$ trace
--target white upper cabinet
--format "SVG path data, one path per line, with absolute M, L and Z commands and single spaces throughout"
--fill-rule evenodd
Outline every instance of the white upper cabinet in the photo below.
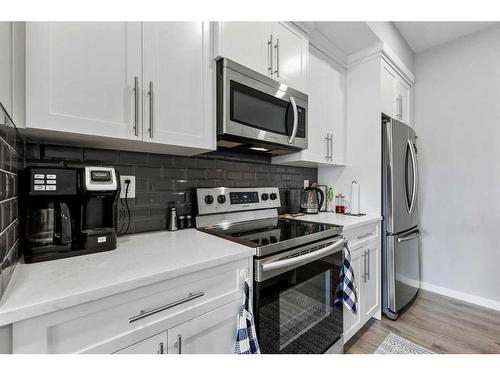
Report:
M 330 58 L 312 46 L 309 51 L 308 76 L 309 91 L 308 98 L 308 148 L 302 151 L 272 158 L 274 164 L 309 165 L 321 166 L 345 165 L 345 74 L 342 68 L 338 67 Z
M 268 22 L 218 22 L 218 48 L 217 55 L 228 58 L 236 62 L 260 73 L 266 75 L 270 75 L 272 70 L 271 61 L 271 54 L 272 48 L 271 43 L 272 23 Z
M 382 60 L 381 83 L 382 112 L 389 116 L 403 121 L 409 124 L 410 120 L 411 87 L 391 66 Z
M 46 139 L 56 136 L 62 141 L 90 146 L 107 147 L 174 154 L 191 155 L 216 149 L 215 122 L 213 118 L 213 96 L 214 64 L 211 53 L 211 37 L 210 22 L 26 22 L 26 128 L 37 136 Z M 57 131 L 55 136 L 39 130 Z
M 130 139 L 140 139 L 139 127 L 140 116 L 136 100 L 135 82 L 141 79 L 141 24 L 137 22 L 27 22 L 26 29 L 26 127 L 91 135 Z
M 273 78 L 297 90 L 307 93 L 308 89 L 307 74 L 308 76 L 308 57 L 309 43 L 307 39 L 290 27 L 281 23 L 272 23 L 273 62 L 274 67 L 273 74 Z
M 0 22 L 0 51 L 3 51 L 0 55 L 0 101 L 9 114 L 12 117 L 12 71 L 11 67 L 12 53 L 12 22 Z
M 203 148 L 210 149 L 215 147 L 215 129 L 212 119 L 212 98 L 213 62 L 210 55 L 210 32 L 208 23 L 200 22 L 144 22 L 143 27 L 143 60 L 144 68 L 142 96 L 144 105 L 143 128 L 143 137 L 145 141 L 174 146 Z
M 308 87 L 307 77 L 308 71 L 308 40 L 292 27 L 283 23 L 273 22 L 219 22 L 217 28 L 217 45 L 214 56 L 226 57 L 260 73 L 268 76 L 297 90 L 307 93 Z

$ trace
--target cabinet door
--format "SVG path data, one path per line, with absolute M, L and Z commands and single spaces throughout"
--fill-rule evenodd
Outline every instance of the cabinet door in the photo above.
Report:
M 363 251 L 358 250 L 351 252 L 351 266 L 352 266 L 355 278 L 355 286 L 357 297 L 357 309 L 356 314 L 353 313 L 344 306 L 343 310 L 344 328 L 344 342 L 348 341 L 357 331 L 361 327 L 362 323 L 362 291 L 360 286 L 363 281 L 362 277 L 361 272 L 363 272 L 362 265 L 362 259 Z
M 12 22 L 0 22 L 0 97 L 0 101 L 11 117 L 13 116 L 12 109 L 12 72 L 11 68 L 12 48 Z
M 380 308 L 380 272 L 381 268 L 379 247 L 378 242 L 363 248 L 364 260 L 363 260 L 366 272 L 366 279 L 364 277 L 361 285 L 363 302 L 362 305 L 363 306 L 362 311 L 363 316 L 362 319 L 363 323 L 369 320 Z
M 268 75 L 272 72 L 271 59 L 271 53 L 272 49 L 271 40 L 271 23 L 267 22 L 218 22 L 218 47 L 216 55 L 230 59 L 262 74 Z
M 396 101 L 397 97 L 397 86 L 398 80 L 396 72 L 389 66 L 384 62 L 382 62 L 381 83 L 382 112 L 391 117 L 397 118 L 397 105 Z
M 410 121 L 410 91 L 411 93 L 410 87 L 403 79 L 399 79 L 397 84 L 398 88 L 398 100 L 399 110 L 398 112 L 402 121 L 409 123 Z
M 235 344 L 237 315 L 242 301 L 235 301 L 231 303 L 191 320 L 173 328 L 168 331 L 168 354 L 226 354 L 233 353 Z
M 144 73 L 143 86 L 144 116 L 143 139 L 150 142 L 174 146 L 207 149 L 215 149 L 215 128 L 212 119 L 212 67 L 213 63 L 209 53 L 210 43 L 209 32 L 209 23 L 199 22 L 144 22 L 143 27 L 143 45 Z
M 116 354 L 167 354 L 167 332 L 162 332 L 162 333 L 155 335 L 137 343 L 127 347 L 115 353 Z
M 308 91 L 307 79 L 308 71 L 308 55 L 309 43 L 307 39 L 291 28 L 281 23 L 273 23 L 272 27 L 274 60 L 273 58 L 273 78 L 297 90 L 307 93 Z
M 141 24 L 137 22 L 27 22 L 26 27 L 26 117 L 27 127 L 82 134 L 131 139 L 140 139 L 140 116 L 136 102 L 135 79 L 140 86 L 141 68 Z

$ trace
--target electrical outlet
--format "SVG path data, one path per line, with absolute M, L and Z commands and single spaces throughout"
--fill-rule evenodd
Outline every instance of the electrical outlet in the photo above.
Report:
M 125 198 L 127 187 L 126 180 L 130 180 L 129 188 L 128 189 L 127 198 L 135 198 L 135 189 L 136 185 L 135 176 L 132 176 L 120 175 L 120 185 L 121 187 L 120 198 Z
M 305 179 L 303 181 L 303 185 L 304 189 L 305 189 L 309 187 L 309 180 Z

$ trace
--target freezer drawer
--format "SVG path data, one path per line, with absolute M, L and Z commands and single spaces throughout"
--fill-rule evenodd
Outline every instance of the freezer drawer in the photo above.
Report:
M 408 304 L 416 294 L 419 288 L 420 273 L 419 272 L 419 240 L 420 232 L 417 227 L 398 235 L 387 235 L 386 239 L 384 277 L 385 300 L 386 306 L 390 312 L 396 313 Z

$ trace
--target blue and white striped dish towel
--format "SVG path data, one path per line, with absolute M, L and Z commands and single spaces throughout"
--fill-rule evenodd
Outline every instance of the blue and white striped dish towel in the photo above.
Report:
M 257 338 L 251 303 L 249 280 L 246 276 L 244 287 L 245 291 L 242 303 L 237 319 L 237 332 L 234 353 L 237 354 L 260 354 L 260 349 Z
M 337 285 L 336 292 L 335 305 L 339 306 L 343 303 L 352 313 L 356 314 L 357 309 L 356 305 L 357 301 L 357 297 L 355 287 L 355 276 L 351 264 L 351 255 L 346 241 L 344 245 L 343 256 L 343 265 L 340 272 L 339 281 Z

